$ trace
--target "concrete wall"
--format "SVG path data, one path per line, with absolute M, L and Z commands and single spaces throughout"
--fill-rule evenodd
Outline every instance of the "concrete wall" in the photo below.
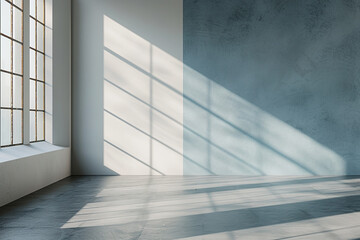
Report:
M 233 1 L 184 0 L 184 174 L 360 174 L 360 30 L 360 2 L 332 0 L 322 1 L 306 0 L 284 1 L 265 0 Z
M 118 0 L 72 0 L 72 79 L 72 154 L 72 174 L 105 175 L 130 174 L 139 175 L 182 174 L 183 168 L 182 154 L 183 144 L 182 140 L 183 132 L 182 125 L 183 117 L 182 110 L 183 106 L 182 89 L 183 85 L 182 66 L 182 1 L 174 0 L 154 0 L 150 1 Z

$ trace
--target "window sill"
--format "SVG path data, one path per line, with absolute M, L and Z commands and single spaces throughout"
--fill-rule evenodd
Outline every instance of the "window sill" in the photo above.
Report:
M 8 147 L 0 149 L 0 163 L 1 163 L 22 158 L 28 157 L 45 153 L 66 149 L 66 147 L 62 147 L 53 145 L 47 142 L 39 142 L 35 143 L 32 143 L 28 145 L 21 145 Z

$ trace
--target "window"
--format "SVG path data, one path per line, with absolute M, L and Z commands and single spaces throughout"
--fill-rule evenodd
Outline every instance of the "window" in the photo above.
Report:
M 1 61 L 0 65 L 1 69 L 1 90 L 0 94 L 1 98 L 1 117 L 0 121 L 1 125 L 1 146 L 8 146 L 22 144 L 23 142 L 23 9 L 22 11 L 23 4 L 22 0 L 1 0 Z
M 44 4 L 44 0 L 30 0 L 30 70 L 30 142 L 41 141 L 45 139 L 44 133 L 45 129 L 44 119 L 45 117 L 45 78 L 44 80 L 45 72 L 45 37 Z
M 1 55 L 0 70 L 1 68 L 0 83 L 0 96 L 1 104 L 0 119 L 1 147 L 17 145 L 25 143 L 41 141 L 45 140 L 45 0 L 25 0 L 27 4 L 24 5 L 24 0 L 1 0 L 1 23 L 0 27 L 1 37 L 0 43 Z M 29 73 L 24 73 L 24 63 L 28 65 Z M 28 30 L 29 36 L 24 37 L 24 28 Z M 24 21 L 24 16 L 29 16 L 29 21 Z M 29 57 L 29 61 L 24 61 L 24 55 Z M 24 27 L 24 22 L 30 23 Z M 24 100 L 24 96 L 29 96 L 29 98 Z M 24 129 L 29 133 L 24 135 Z M 30 95 L 24 95 L 24 91 Z

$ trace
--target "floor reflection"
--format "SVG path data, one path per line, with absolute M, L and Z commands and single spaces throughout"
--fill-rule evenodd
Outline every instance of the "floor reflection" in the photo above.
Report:
M 28 196 L 2 208 L 0 212 L 0 239 L 281 239 L 285 238 L 298 239 L 356 239 L 360 234 L 360 177 L 277 177 L 193 176 L 189 177 L 163 176 L 117 176 L 113 177 L 72 177 Z

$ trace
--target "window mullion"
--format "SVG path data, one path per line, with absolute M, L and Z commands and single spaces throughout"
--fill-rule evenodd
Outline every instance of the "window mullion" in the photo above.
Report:
M 29 45 L 30 41 L 30 24 L 29 20 L 30 16 L 30 7 L 29 0 L 24 0 L 23 3 L 23 140 L 24 144 L 30 144 L 30 110 L 29 112 L 30 106 L 30 59 Z
M 10 87 L 10 105 L 11 107 L 10 112 L 10 116 L 11 120 L 10 121 L 11 125 L 9 126 L 11 127 L 10 134 L 11 140 L 11 144 L 12 146 L 14 142 L 13 139 L 14 132 L 13 127 L 13 91 L 13 74 L 10 75 L 11 80 Z M 13 5 L 10 5 L 10 16 L 11 18 L 10 23 L 11 21 L 10 28 L 10 36 L 12 40 L 13 39 L 14 39 L 13 32 L 14 21 L 13 18 L 14 13 L 13 12 Z M 11 40 L 10 43 L 10 49 L 11 47 L 10 54 L 11 54 L 10 61 L 10 72 L 12 73 L 14 72 L 13 65 L 14 60 L 13 58 L 14 42 L 15 41 Z
M 2 139 L 1 135 L 2 137 L 1 132 L 1 109 L 0 111 L 0 149 L 2 145 L 1 139 Z M 0 74 L 0 106 L 1 104 L 1 83 L 2 79 L 1 72 Z M 1 26 L 2 22 L 1 21 L 1 16 L 0 19 L 0 34 L 2 31 Z M 1 36 L 0 38 L 0 58 L 1 56 Z M 1 3 L 0 5 L 0 14 L 1 12 Z M 0 62 L 0 70 L 1 68 L 1 60 Z

